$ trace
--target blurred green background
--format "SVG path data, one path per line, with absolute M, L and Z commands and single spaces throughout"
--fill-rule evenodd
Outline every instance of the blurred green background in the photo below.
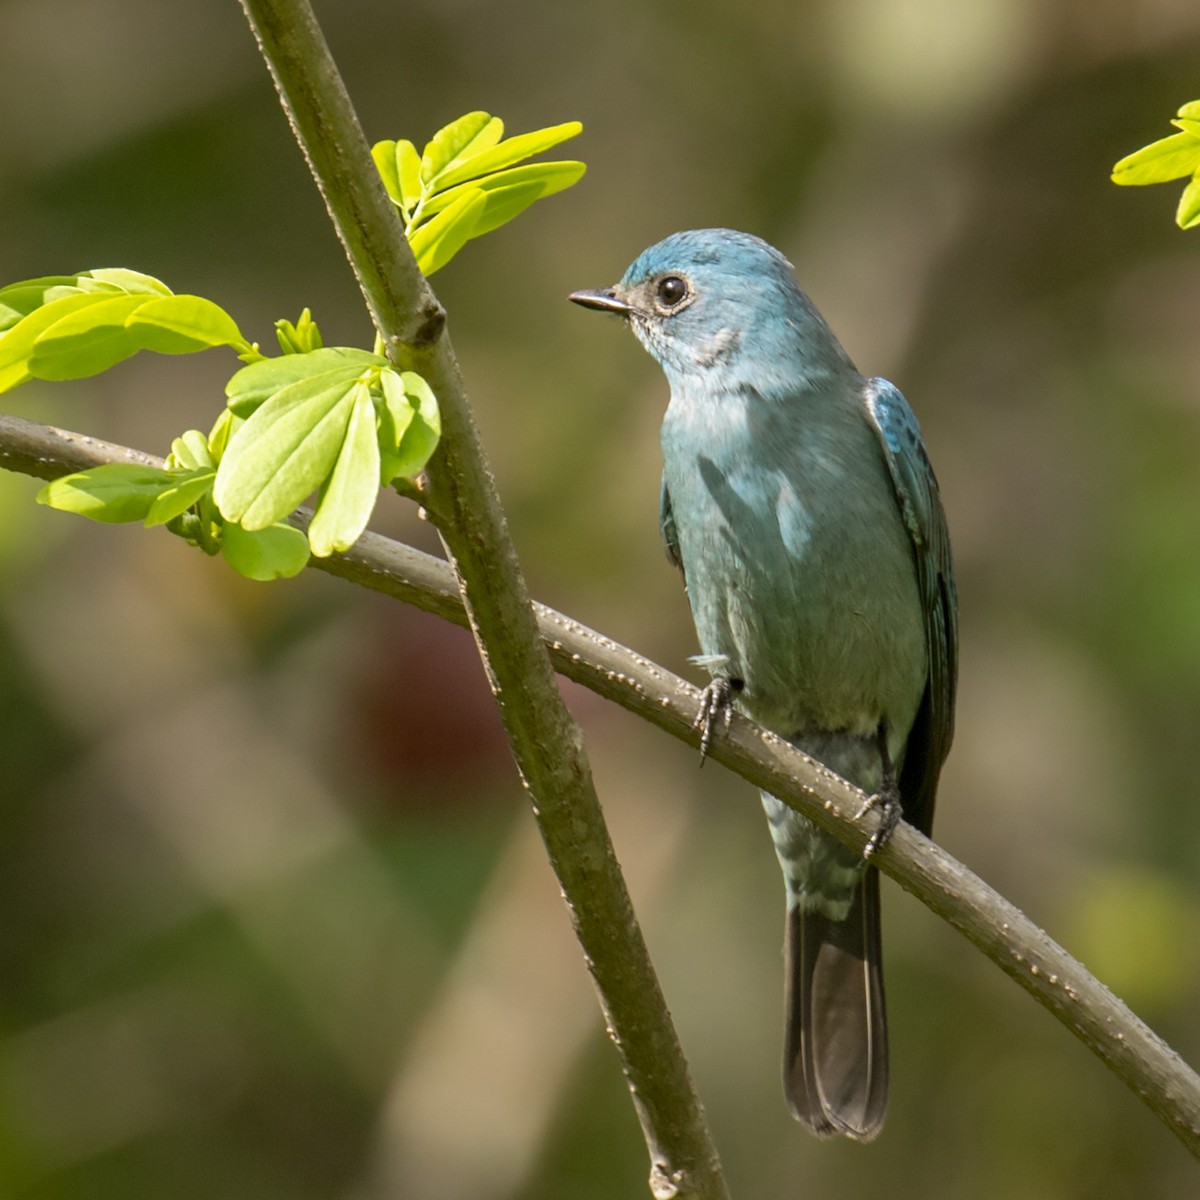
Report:
M 914 404 L 940 476 L 955 545 L 963 614 L 959 734 L 941 788 L 938 838 L 1075 952 L 1192 1062 L 1200 1062 L 1200 804 L 1196 803 L 1200 673 L 1200 239 L 1171 224 L 1178 187 L 1118 190 L 1107 179 L 1116 158 L 1164 134 L 1177 106 L 1200 95 L 1200 9 L 1190 0 L 772 0 L 602 3 L 344 0 L 317 6 L 370 138 L 424 137 L 469 108 L 498 112 L 514 132 L 579 117 L 585 181 L 464 252 L 436 281 L 525 567 L 537 596 L 680 671 L 694 648 L 682 587 L 658 546 L 658 425 L 667 395 L 659 371 L 620 327 L 567 305 L 568 290 L 613 282 L 640 248 L 677 228 L 734 224 L 779 244 L 861 368 L 896 380 Z M 265 1200 L 582 1200 L 645 1195 L 646 1155 L 567 920 L 512 770 L 471 643 L 463 632 L 315 573 L 288 584 L 253 585 L 161 532 L 100 527 L 34 506 L 33 480 L 0 474 L 0 1196 L 32 1199 L 237 1196 Z M 1183 1198 L 1197 1195 L 1197 1168 L 1170 1134 L 1066 1032 L 974 950 L 894 886 L 884 884 L 894 1082 L 889 1127 L 873 1147 L 816 1143 L 789 1119 L 780 1094 L 782 887 L 753 789 L 612 707 L 572 687 L 606 811 L 735 1193 L 743 1197 Z M 0 1 L 0 280 L 121 264 L 218 300 L 254 339 L 311 304 L 330 344 L 370 341 L 363 307 L 236 4 L 171 0 Z M 215 417 L 233 358 L 215 352 L 189 360 L 139 358 L 91 382 L 27 386 L 3 398 L 6 410 L 162 453 L 173 434 Z M 432 549 L 431 531 L 395 496 L 381 502 L 374 528 Z

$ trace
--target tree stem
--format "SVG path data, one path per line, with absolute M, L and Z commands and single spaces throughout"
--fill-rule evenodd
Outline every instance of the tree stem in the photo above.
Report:
M 610 1035 L 618 1051 L 651 1158 L 650 1188 L 657 1198 L 693 1197 L 717 1200 L 728 1195 L 716 1151 L 620 872 L 594 787 L 581 733 L 565 707 L 534 613 L 467 400 L 442 309 L 417 268 L 398 217 L 383 188 L 353 108 L 307 0 L 241 0 L 294 131 L 328 207 L 389 357 L 401 368 L 420 372 L 438 397 L 444 436 L 426 474 L 428 507 L 437 520 L 516 763 L 600 997 Z

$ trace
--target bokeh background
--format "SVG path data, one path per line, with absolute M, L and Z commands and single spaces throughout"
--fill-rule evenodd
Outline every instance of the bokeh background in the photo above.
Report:
M 613 282 L 638 250 L 674 229 L 723 223 L 778 243 L 863 370 L 898 381 L 920 415 L 952 525 L 962 605 L 960 733 L 943 782 L 937 836 L 1086 962 L 1192 1062 L 1200 1062 L 1200 236 L 1173 227 L 1177 187 L 1118 190 L 1107 179 L 1116 158 L 1162 135 L 1177 106 L 1200 95 L 1200 10 L 1192 0 L 770 0 L 603 3 L 345 0 L 317 6 L 370 137 L 426 136 L 473 107 L 502 114 L 513 132 L 580 117 L 585 181 L 466 251 L 436 279 L 525 568 L 538 597 L 685 673 L 693 637 L 681 589 L 657 542 L 657 428 L 666 397 L 659 371 L 621 328 L 566 304 L 568 290 Z M 645 1194 L 646 1156 L 579 954 L 512 770 L 470 640 L 459 630 L 316 573 L 286 584 L 253 585 L 161 532 L 101 527 L 35 506 L 33 480 L 0 474 L 0 1196 L 32 1199 L 237 1196 L 265 1200 L 584 1200 Z M 788 1118 L 780 1091 L 782 889 L 753 789 L 614 708 L 572 687 L 606 811 L 735 1193 L 744 1197 L 1187 1198 L 1200 1191 L 1195 1164 L 1166 1130 L 1065 1031 L 960 938 L 888 882 L 885 897 L 894 1082 L 889 1127 L 873 1147 L 816 1143 Z M 310 304 L 331 344 L 370 342 L 361 302 L 234 0 L 2 0 L 0 10 L 0 280 L 122 264 L 218 300 L 254 338 Z M 179 430 L 210 424 L 235 361 L 216 352 L 191 359 L 139 359 L 78 385 L 29 385 L 2 399 L 6 410 L 161 453 Z M 396 496 L 382 500 L 373 527 L 432 550 L 432 532 Z

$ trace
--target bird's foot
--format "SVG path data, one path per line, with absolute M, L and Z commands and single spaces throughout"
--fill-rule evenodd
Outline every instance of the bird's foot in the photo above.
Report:
M 873 810 L 878 810 L 880 814 L 879 824 L 866 843 L 863 853 L 863 859 L 868 862 L 889 840 L 902 817 L 902 808 L 898 788 L 894 780 L 886 778 L 879 791 L 869 796 L 856 814 L 856 819 L 860 820 Z
M 727 730 L 732 718 L 734 696 L 741 691 L 744 685 L 743 680 L 717 676 L 702 690 L 699 710 L 692 726 L 701 732 L 700 745 L 702 766 L 710 750 L 714 729 L 719 719 Z

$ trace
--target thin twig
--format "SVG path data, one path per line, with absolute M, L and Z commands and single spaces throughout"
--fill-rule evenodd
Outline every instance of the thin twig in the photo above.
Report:
M 903 823 L 875 860 L 879 867 L 965 936 L 1027 990 L 1081 1040 L 1200 1158 L 1200 1077 L 1119 999 L 993 888 L 911 827 Z M 648 659 L 548 607 L 534 603 L 539 629 L 557 671 L 698 748 L 694 721 L 700 700 L 699 690 Z M 856 848 L 863 848 L 871 829 L 856 817 L 864 797 L 859 791 L 781 739 L 735 713 L 729 732 L 714 740 L 710 756 L 747 780 L 767 789 Z M 388 595 L 463 626 L 468 623 L 452 570 L 444 561 L 369 532 L 347 553 L 310 563 L 318 569 Z M 154 457 L 78 434 L 0 415 L 0 467 L 48 479 L 105 462 L 160 463 Z
M 423 376 L 437 395 L 444 434 L 426 474 L 426 500 L 447 550 L 521 777 L 530 794 L 535 818 L 562 888 L 623 1067 L 651 1158 L 650 1188 L 657 1198 L 690 1197 L 718 1200 L 728 1195 L 720 1163 L 624 883 L 594 787 L 581 733 L 567 710 L 542 640 L 462 383 L 441 307 L 421 275 L 372 161 L 363 131 L 307 0 L 241 0 L 290 122 L 328 207 L 389 358 Z

